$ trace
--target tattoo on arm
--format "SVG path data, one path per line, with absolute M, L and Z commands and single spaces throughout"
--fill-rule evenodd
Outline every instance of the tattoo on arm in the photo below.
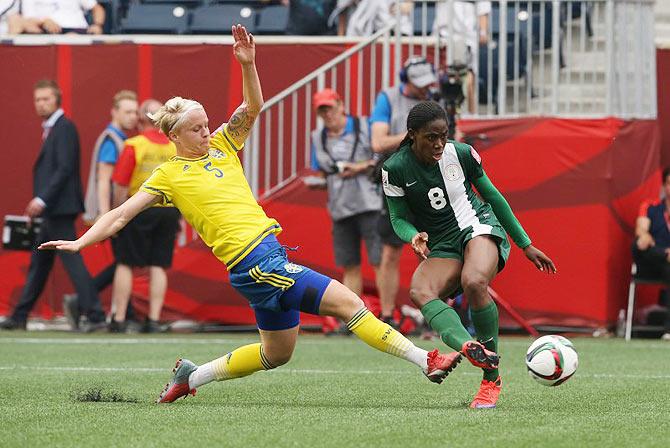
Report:
M 253 126 L 256 117 L 248 112 L 247 105 L 243 104 L 239 107 L 238 107 L 229 120 L 227 127 L 228 132 L 233 139 L 238 143 L 243 143 L 249 134 Z

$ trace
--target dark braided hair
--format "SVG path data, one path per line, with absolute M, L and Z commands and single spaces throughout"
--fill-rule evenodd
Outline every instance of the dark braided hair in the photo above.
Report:
M 412 130 L 417 131 L 433 120 L 440 119 L 447 121 L 447 115 L 445 110 L 437 103 L 433 101 L 423 101 L 414 106 L 410 111 L 407 118 L 407 130 L 413 129 Z M 402 146 L 412 141 L 408 132 L 399 146 Z

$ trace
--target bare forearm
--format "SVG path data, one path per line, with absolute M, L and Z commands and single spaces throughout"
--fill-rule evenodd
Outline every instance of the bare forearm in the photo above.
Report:
M 650 234 L 649 233 L 650 225 L 651 221 L 646 217 L 639 217 L 636 221 L 636 225 L 635 234 L 636 238 Z
M 105 19 L 105 12 L 104 8 L 100 5 L 95 5 L 91 11 L 93 20 L 93 24 L 98 25 L 102 27 L 104 25 Z
M 113 192 L 113 207 L 117 207 L 128 199 L 128 187 L 124 186 L 114 183 Z
M 402 141 L 405 135 L 403 134 L 398 134 L 394 135 L 378 136 L 373 137 L 371 146 L 374 153 L 382 153 L 390 151 L 396 150 Z
M 99 177 L 98 180 L 97 193 L 98 191 L 99 214 L 101 215 L 107 213 L 111 208 L 111 199 L 110 201 L 111 193 L 111 185 L 108 180 L 105 181 Z
M 88 231 L 78 239 L 82 249 L 85 247 L 104 240 L 117 233 L 128 223 L 129 219 L 125 217 L 121 209 L 117 208 L 103 214 Z
M 99 162 L 97 165 L 97 187 L 99 210 L 99 215 L 106 213 L 111 209 L 111 179 L 114 169 L 114 165 L 104 162 Z
M 264 103 L 260 81 L 255 64 L 255 63 L 242 65 L 243 89 L 243 97 L 247 107 L 247 113 L 254 116 L 254 117 L 258 115 Z

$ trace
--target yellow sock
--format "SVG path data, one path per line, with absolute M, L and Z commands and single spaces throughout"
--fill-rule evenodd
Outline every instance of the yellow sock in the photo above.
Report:
M 369 345 L 381 351 L 411 361 L 424 369 L 426 366 L 427 352 L 417 347 L 400 333 L 387 324 L 378 319 L 366 308 L 361 308 L 351 319 L 347 325 L 348 329 L 363 341 Z
M 236 378 L 244 377 L 258 371 L 272 369 L 273 367 L 265 357 L 262 348 L 262 344 L 258 343 L 240 347 L 222 357 L 212 361 L 212 369 L 216 380 L 221 381 Z

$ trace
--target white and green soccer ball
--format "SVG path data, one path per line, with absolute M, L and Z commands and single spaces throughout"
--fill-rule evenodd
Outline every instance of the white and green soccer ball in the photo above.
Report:
M 539 383 L 548 386 L 557 386 L 563 383 L 573 376 L 578 366 L 578 355 L 571 341 L 564 337 L 556 335 L 547 335 L 539 338 L 534 341 L 527 350 L 526 359 L 526 365 L 530 376 Z

